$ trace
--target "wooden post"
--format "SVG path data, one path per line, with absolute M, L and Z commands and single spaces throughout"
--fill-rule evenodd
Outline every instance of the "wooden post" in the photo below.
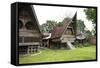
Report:
M 30 46 L 28 46 L 27 49 L 27 55 L 31 54 L 30 53 L 29 50 L 30 52 Z
M 38 52 L 38 46 L 36 46 L 36 52 Z

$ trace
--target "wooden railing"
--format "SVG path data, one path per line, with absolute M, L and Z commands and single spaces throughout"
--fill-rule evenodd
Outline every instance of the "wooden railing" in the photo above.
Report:
M 23 46 L 34 45 L 38 45 L 36 46 L 40 45 L 40 42 L 31 42 L 29 43 L 19 43 L 19 46 Z

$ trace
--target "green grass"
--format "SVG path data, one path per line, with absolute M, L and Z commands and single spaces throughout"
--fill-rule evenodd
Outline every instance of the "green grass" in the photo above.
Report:
M 19 63 L 21 64 L 30 63 L 34 63 L 49 62 L 54 62 L 65 61 L 69 61 L 84 60 L 95 60 L 96 58 L 96 47 L 94 46 L 89 46 L 87 47 L 77 48 L 73 50 L 67 50 L 65 49 L 61 50 L 63 49 L 53 50 L 49 49 L 41 50 L 41 54 L 40 54 L 33 56 L 27 55 L 29 56 L 19 56 Z

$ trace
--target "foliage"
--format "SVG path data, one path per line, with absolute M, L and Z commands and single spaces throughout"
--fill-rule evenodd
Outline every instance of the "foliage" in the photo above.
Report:
M 77 20 L 77 25 L 76 23 L 77 27 L 77 32 L 81 32 L 85 34 L 86 38 L 88 38 L 92 36 L 92 32 L 88 30 L 85 30 L 85 26 L 86 27 L 84 23 L 85 22 L 81 20 Z
M 96 28 L 92 30 L 93 35 L 96 35 Z
M 65 18 L 60 22 L 57 22 L 53 20 L 47 20 L 46 23 L 42 24 L 41 27 L 41 31 L 44 32 L 52 32 L 50 31 L 54 28 L 52 27 L 59 26 L 57 27 L 62 27 L 67 20 L 67 22 L 72 18 L 67 17 Z
M 61 27 L 61 25 L 62 27 L 64 23 L 62 22 L 58 22 L 57 26 Z
M 85 30 L 86 37 L 89 38 L 92 36 L 92 32 L 88 31 L 90 30 Z
M 96 9 L 94 8 L 86 8 L 88 9 L 84 9 L 84 11 L 88 20 L 92 21 L 93 25 L 94 25 L 94 29 L 92 31 L 95 36 L 96 32 Z
M 52 62 L 67 61 L 71 61 L 86 60 L 95 60 L 96 58 L 96 47 L 94 46 L 88 46 L 90 47 L 76 48 L 78 49 L 68 50 L 63 50 L 65 49 L 61 50 L 62 49 L 56 50 L 46 49 L 41 51 L 41 54 L 40 54 L 33 56 L 30 55 L 22 57 L 23 56 L 19 56 L 19 62 L 20 64 L 29 63 L 37 63 L 48 62 Z
M 87 44 L 86 42 L 83 46 L 85 47 L 94 46 L 96 46 L 92 44 L 87 42 Z
M 92 44 L 88 43 L 88 42 L 83 44 L 75 42 L 75 46 L 76 48 L 80 48 L 84 47 L 95 46 Z
M 84 47 L 82 43 L 77 43 L 76 41 L 75 46 L 76 48 L 80 48 Z
M 84 23 L 85 22 L 81 20 L 77 20 L 76 26 L 77 24 L 77 31 L 80 32 L 84 32 L 85 27 Z
M 96 21 L 96 9 L 94 8 L 88 8 L 84 10 L 85 13 L 88 20 L 92 21 L 95 25 Z
M 47 20 L 46 23 L 42 24 L 41 27 L 42 32 L 49 32 L 54 28 L 52 27 L 56 26 L 57 22 L 55 21 Z

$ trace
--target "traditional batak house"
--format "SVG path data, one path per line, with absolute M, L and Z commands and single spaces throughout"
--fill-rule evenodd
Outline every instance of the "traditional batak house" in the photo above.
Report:
M 38 52 L 38 50 L 41 44 L 42 36 L 41 32 L 39 28 L 39 24 L 37 18 L 35 14 L 35 11 L 33 7 L 34 6 L 28 5 L 21 4 L 21 6 L 19 3 L 18 8 L 19 14 L 18 12 L 19 16 L 18 24 L 19 26 L 19 54 L 27 54 L 25 55 L 30 54 L 32 54 L 36 52 Z
M 50 48 L 50 44 L 49 46 L 50 43 L 51 33 L 43 33 L 42 46 L 42 47 L 46 47 Z
M 74 41 L 78 41 L 78 42 L 83 44 L 84 43 L 86 42 L 86 37 L 85 33 L 81 32 L 77 32 L 76 36 L 76 40 Z
M 50 41 L 50 48 L 63 48 L 74 49 L 74 46 L 71 44 L 75 41 L 76 35 L 76 17 L 77 13 L 76 12 L 72 19 L 68 20 L 65 19 L 64 22 L 64 26 L 62 27 L 54 27 L 54 29 L 52 31 Z

